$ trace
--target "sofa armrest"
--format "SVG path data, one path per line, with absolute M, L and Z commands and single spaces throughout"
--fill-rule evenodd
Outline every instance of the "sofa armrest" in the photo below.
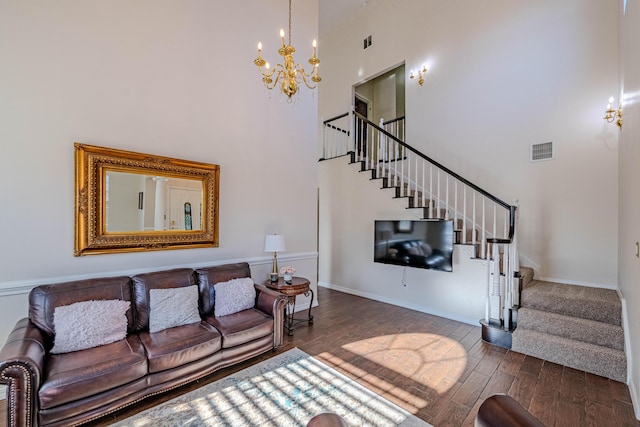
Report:
M 531 427 L 546 427 L 524 408 L 513 398 L 504 394 L 495 394 L 486 399 L 480 406 L 474 422 L 474 427 L 495 427 L 508 426 Z
M 41 331 L 26 318 L 17 323 L 0 352 L 0 384 L 8 385 L 6 409 L 7 423 L 8 427 L 26 426 L 30 427 L 38 424 L 37 415 L 37 392 L 40 386 L 46 356 L 45 337 Z
M 288 300 L 286 296 L 274 290 L 270 289 L 263 285 L 254 284 L 256 291 L 256 303 L 255 308 L 273 317 L 274 321 L 274 349 L 275 349 L 283 344 L 284 314 L 284 309 L 285 305 Z

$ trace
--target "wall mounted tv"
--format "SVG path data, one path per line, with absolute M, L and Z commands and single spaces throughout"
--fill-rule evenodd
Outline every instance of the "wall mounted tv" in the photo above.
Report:
M 374 262 L 419 268 L 431 269 L 449 272 L 453 271 L 452 261 L 454 236 L 453 221 L 435 220 L 375 220 L 374 253 Z

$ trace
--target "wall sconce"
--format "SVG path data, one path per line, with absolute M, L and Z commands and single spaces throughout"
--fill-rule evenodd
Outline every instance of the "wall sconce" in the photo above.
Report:
M 419 85 L 422 86 L 424 82 L 424 75 L 426 75 L 427 71 L 427 67 L 423 65 L 422 69 L 418 70 L 417 80 Z M 416 78 L 416 76 L 413 70 L 412 70 L 410 74 L 410 78 L 412 79 Z
M 612 123 L 615 119 L 615 122 L 620 129 L 622 128 L 622 105 L 621 103 L 618 109 L 612 109 L 612 106 L 614 98 L 610 96 L 607 108 L 604 118 L 608 123 Z

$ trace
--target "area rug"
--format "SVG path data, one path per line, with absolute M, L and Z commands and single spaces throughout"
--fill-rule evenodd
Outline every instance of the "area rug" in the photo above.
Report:
M 352 426 L 381 426 L 426 427 L 431 426 L 400 407 L 376 394 L 299 349 L 295 348 L 142 412 L 115 424 L 120 427 L 201 426 L 305 426 L 312 417 L 320 413 L 331 412 L 339 414 Z

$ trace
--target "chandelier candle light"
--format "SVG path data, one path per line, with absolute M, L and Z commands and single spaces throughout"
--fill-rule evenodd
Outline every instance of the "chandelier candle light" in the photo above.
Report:
M 288 97 L 288 102 L 291 102 L 291 98 L 298 90 L 299 83 L 303 82 L 310 89 L 315 89 L 322 78 L 318 74 L 318 68 L 320 61 L 316 55 L 317 42 L 314 38 L 312 45 L 313 49 L 311 58 L 308 61 L 312 68 L 311 72 L 306 73 L 302 65 L 294 63 L 293 54 L 296 50 L 291 44 L 291 0 L 289 0 L 288 44 L 285 44 L 285 33 L 283 29 L 280 30 L 280 37 L 283 45 L 278 50 L 278 54 L 283 57 L 283 64 L 278 64 L 270 71 L 269 63 L 264 60 L 261 55 L 262 49 L 262 43 L 258 42 L 258 56 L 253 62 L 259 68 L 264 84 L 269 89 L 273 89 L 280 80 L 282 92 Z

